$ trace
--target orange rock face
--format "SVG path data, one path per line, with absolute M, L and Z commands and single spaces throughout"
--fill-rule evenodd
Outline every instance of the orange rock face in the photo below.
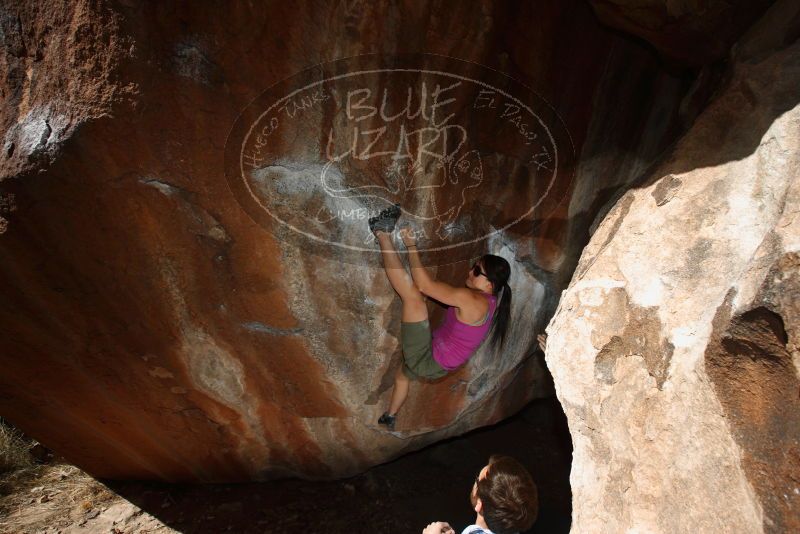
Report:
M 536 396 L 549 394 L 548 378 L 534 341 L 552 312 L 602 205 L 634 180 L 682 128 L 677 110 L 692 81 L 663 72 L 650 51 L 601 29 L 588 6 L 578 2 L 453 4 L 445 9 L 421 3 L 358 2 L 190 5 L 53 1 L 14 7 L 3 13 L 2 95 L 2 213 L 6 231 L 0 235 L 0 415 L 98 477 L 214 481 L 262 479 L 291 475 L 318 478 L 345 476 L 428 444 L 507 417 Z M 401 353 L 398 342 L 400 302 L 386 280 L 375 245 L 366 232 L 366 215 L 390 202 L 402 202 L 405 219 L 421 230 L 424 258 L 438 278 L 461 285 L 472 259 L 489 250 L 512 262 L 513 324 L 503 351 L 481 349 L 467 366 L 435 383 L 413 385 L 394 434 L 374 425 L 386 404 Z M 442 318 L 443 308 L 430 305 L 434 324 Z

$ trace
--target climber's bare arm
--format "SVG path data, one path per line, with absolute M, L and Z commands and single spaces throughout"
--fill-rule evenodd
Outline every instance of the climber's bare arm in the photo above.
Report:
M 408 250 L 412 277 L 415 284 L 421 293 L 444 304 L 461 308 L 465 305 L 469 305 L 474 298 L 473 292 L 466 288 L 457 288 L 444 282 L 438 281 L 431 277 L 426 268 L 422 264 L 417 250 L 414 235 L 407 229 L 401 229 L 400 235 Z

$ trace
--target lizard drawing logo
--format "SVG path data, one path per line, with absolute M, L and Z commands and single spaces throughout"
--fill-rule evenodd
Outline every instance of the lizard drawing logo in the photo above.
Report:
M 406 162 L 396 159 L 387 164 L 383 172 L 384 185 L 370 184 L 342 187 L 340 179 L 331 179 L 331 167 L 336 166 L 339 161 L 330 161 L 325 164 L 320 174 L 321 185 L 326 194 L 336 198 L 371 198 L 384 201 L 388 205 L 398 202 L 407 216 L 424 224 L 433 223 L 436 236 L 443 241 L 453 232 L 453 226 L 456 222 L 471 194 L 477 193 L 477 189 L 483 181 L 483 168 L 479 152 L 475 150 L 470 150 L 463 153 L 432 161 L 427 165 L 417 162 Z

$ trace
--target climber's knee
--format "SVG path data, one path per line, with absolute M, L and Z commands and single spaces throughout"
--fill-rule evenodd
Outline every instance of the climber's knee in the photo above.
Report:
M 402 321 L 408 323 L 423 321 L 428 319 L 428 314 L 427 307 L 421 293 L 417 293 L 419 294 L 413 298 L 409 298 L 403 299 Z

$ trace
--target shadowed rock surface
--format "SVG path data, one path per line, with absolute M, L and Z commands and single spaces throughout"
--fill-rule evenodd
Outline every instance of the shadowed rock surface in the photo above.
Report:
M 741 2 L 730 2 L 722 0 L 703 0 L 685 1 L 663 0 L 591 0 L 592 7 L 603 23 L 640 37 L 656 48 L 662 56 L 673 64 L 700 67 L 725 58 L 731 47 L 746 29 L 764 13 L 775 0 L 752 0 Z
M 580 2 L 409 4 L 355 2 L 142 4 L 135 2 L 49 2 L 8 7 L 3 11 L 3 180 L 8 226 L 0 241 L 2 364 L 0 414 L 92 474 L 103 477 L 209 481 L 263 479 L 288 475 L 325 478 L 352 474 L 406 452 L 509 416 L 534 397 L 548 394 L 542 361 L 532 357 L 535 340 L 571 272 L 597 210 L 618 188 L 633 181 L 674 138 L 692 113 L 678 114 L 682 98 L 697 91 L 689 78 L 664 73 L 651 51 L 600 28 L 589 6 Z M 347 68 L 421 52 L 419 67 L 439 66 L 445 55 L 502 70 L 495 83 L 524 93 L 560 150 L 560 159 L 542 170 L 524 149 L 511 154 L 499 141 L 521 133 L 520 120 L 478 119 L 474 86 L 446 110 L 475 144 L 480 161 L 423 156 L 410 160 L 432 175 L 443 165 L 452 185 L 433 193 L 407 192 L 400 200 L 418 216 L 450 214 L 429 224 L 432 236 L 446 223 L 468 235 L 478 229 L 503 228 L 455 254 L 430 255 L 438 277 L 459 285 L 471 260 L 488 249 L 512 261 L 514 301 L 511 341 L 502 353 L 482 349 L 466 367 L 433 385 L 414 386 L 393 435 L 373 425 L 385 406 L 398 361 L 399 303 L 382 273 L 374 242 L 358 258 L 297 235 L 254 210 L 225 170 L 226 142 L 266 89 L 314 65 L 325 75 L 335 74 L 339 59 L 365 53 Z M 283 112 L 281 128 L 256 155 L 251 184 L 283 188 L 273 208 L 296 214 L 318 213 L 323 197 L 305 188 L 303 178 L 331 162 L 327 148 L 346 149 L 357 121 L 361 132 L 380 128 L 380 117 L 343 116 L 345 81 L 324 86 L 331 91 Z M 387 161 L 353 158 L 335 161 L 330 177 L 372 183 L 386 174 Z M 365 230 L 364 220 L 327 228 L 339 240 Z M 487 191 L 463 192 L 474 169 L 483 170 Z M 381 204 L 347 197 L 345 207 L 370 209 Z M 393 110 L 404 108 L 403 85 L 388 98 Z M 526 206 L 543 198 L 541 206 L 512 224 Z M 535 173 L 558 170 L 559 179 L 546 183 Z M 378 105 L 382 80 L 377 79 L 369 105 Z M 412 87 L 414 99 L 420 98 L 422 77 Z M 434 322 L 443 311 L 432 307 Z

